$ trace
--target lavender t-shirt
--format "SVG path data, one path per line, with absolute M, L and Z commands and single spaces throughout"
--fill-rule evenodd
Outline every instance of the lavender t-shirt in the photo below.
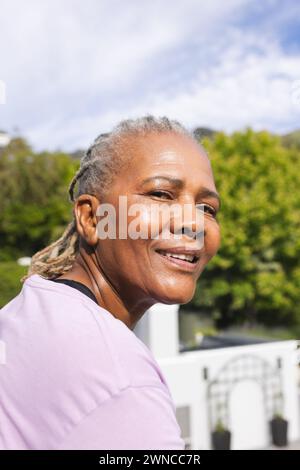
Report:
M 168 385 L 157 362 L 148 347 L 122 322 L 83 293 L 72 287 L 45 279 L 35 273 L 25 281 L 19 294 L 0 310 L 0 338 L 5 346 L 5 361 L 0 366 L 0 449 L 173 449 L 184 450 L 184 444 L 176 418 L 175 407 Z

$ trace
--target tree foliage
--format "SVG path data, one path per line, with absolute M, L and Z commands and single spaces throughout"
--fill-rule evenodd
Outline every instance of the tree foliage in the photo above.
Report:
M 219 252 L 210 262 L 198 282 L 196 293 L 191 303 L 213 317 L 217 326 L 226 327 L 235 324 L 260 322 L 269 325 L 294 325 L 300 323 L 300 190 L 300 155 L 298 149 L 282 147 L 281 139 L 267 132 L 255 132 L 250 129 L 240 132 L 236 132 L 229 136 L 219 132 L 211 139 L 206 139 L 202 141 L 209 154 L 212 163 L 217 188 L 222 198 L 222 207 L 218 217 L 221 228 L 222 243 Z
M 59 152 L 51 153 L 47 152 L 35 153 L 24 139 L 14 138 L 7 147 L 2 150 L 0 156 L 0 181 L 1 195 L 0 218 L 0 260 L 15 260 L 20 256 L 29 256 L 60 236 L 67 223 L 71 220 L 72 212 L 72 207 L 68 199 L 67 187 L 74 173 L 78 166 L 78 162 L 73 161 L 68 155 Z
M 185 308 L 195 307 L 213 318 L 217 328 L 246 323 L 262 323 L 268 326 L 300 325 L 300 159 L 298 146 L 283 146 L 282 139 L 267 132 L 257 132 L 247 129 L 230 135 L 219 132 L 207 133 L 202 142 L 209 153 L 213 168 L 217 187 L 222 199 L 222 206 L 218 218 L 221 229 L 222 240 L 219 252 L 209 263 L 199 280 L 194 298 Z M 61 152 L 35 153 L 24 139 L 15 138 L 0 152 L 0 182 L 1 194 L 0 219 L 0 263 L 0 280 L 2 281 L 8 266 L 20 256 L 29 256 L 59 237 L 72 216 L 72 207 L 68 198 L 67 187 L 79 165 L 78 161 Z M 18 291 L 20 286 L 19 278 L 15 276 Z M 15 286 L 10 286 L 10 292 L 15 292 Z M 2 299 L 8 299 L 3 292 Z

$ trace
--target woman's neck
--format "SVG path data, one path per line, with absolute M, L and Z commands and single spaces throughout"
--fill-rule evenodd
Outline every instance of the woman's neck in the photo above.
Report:
M 130 302 L 130 291 L 124 300 L 120 295 L 102 272 L 93 254 L 87 256 L 84 251 L 80 250 L 71 269 L 66 273 L 58 277 L 60 279 L 68 279 L 80 282 L 88 287 L 94 294 L 100 307 L 104 308 L 116 318 L 122 321 L 129 329 L 133 330 L 140 319 L 148 308 L 156 302 L 148 300 L 139 300 L 137 291 Z

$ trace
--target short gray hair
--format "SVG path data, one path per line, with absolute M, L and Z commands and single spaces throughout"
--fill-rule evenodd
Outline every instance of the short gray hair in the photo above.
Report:
M 136 119 L 130 119 L 124 120 L 114 127 L 110 133 L 100 134 L 89 148 L 81 160 L 80 166 L 71 183 L 69 189 L 70 200 L 74 202 L 74 188 L 78 180 L 79 186 L 78 195 L 87 193 L 97 195 L 101 190 L 104 191 L 111 184 L 113 176 L 119 171 L 122 163 L 122 142 L 124 138 L 133 135 L 144 136 L 152 132 L 163 133 L 170 132 L 178 134 L 183 134 L 193 138 L 193 135 L 181 124 L 175 120 L 171 120 L 166 117 L 162 117 L 156 118 L 151 115 L 147 115 Z

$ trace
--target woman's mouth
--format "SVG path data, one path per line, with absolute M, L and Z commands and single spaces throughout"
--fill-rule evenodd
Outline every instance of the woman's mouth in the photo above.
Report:
M 179 253 L 169 252 L 166 250 L 155 250 L 160 256 L 169 266 L 173 266 L 181 269 L 186 271 L 193 272 L 198 269 L 198 262 L 200 257 L 194 254 Z

